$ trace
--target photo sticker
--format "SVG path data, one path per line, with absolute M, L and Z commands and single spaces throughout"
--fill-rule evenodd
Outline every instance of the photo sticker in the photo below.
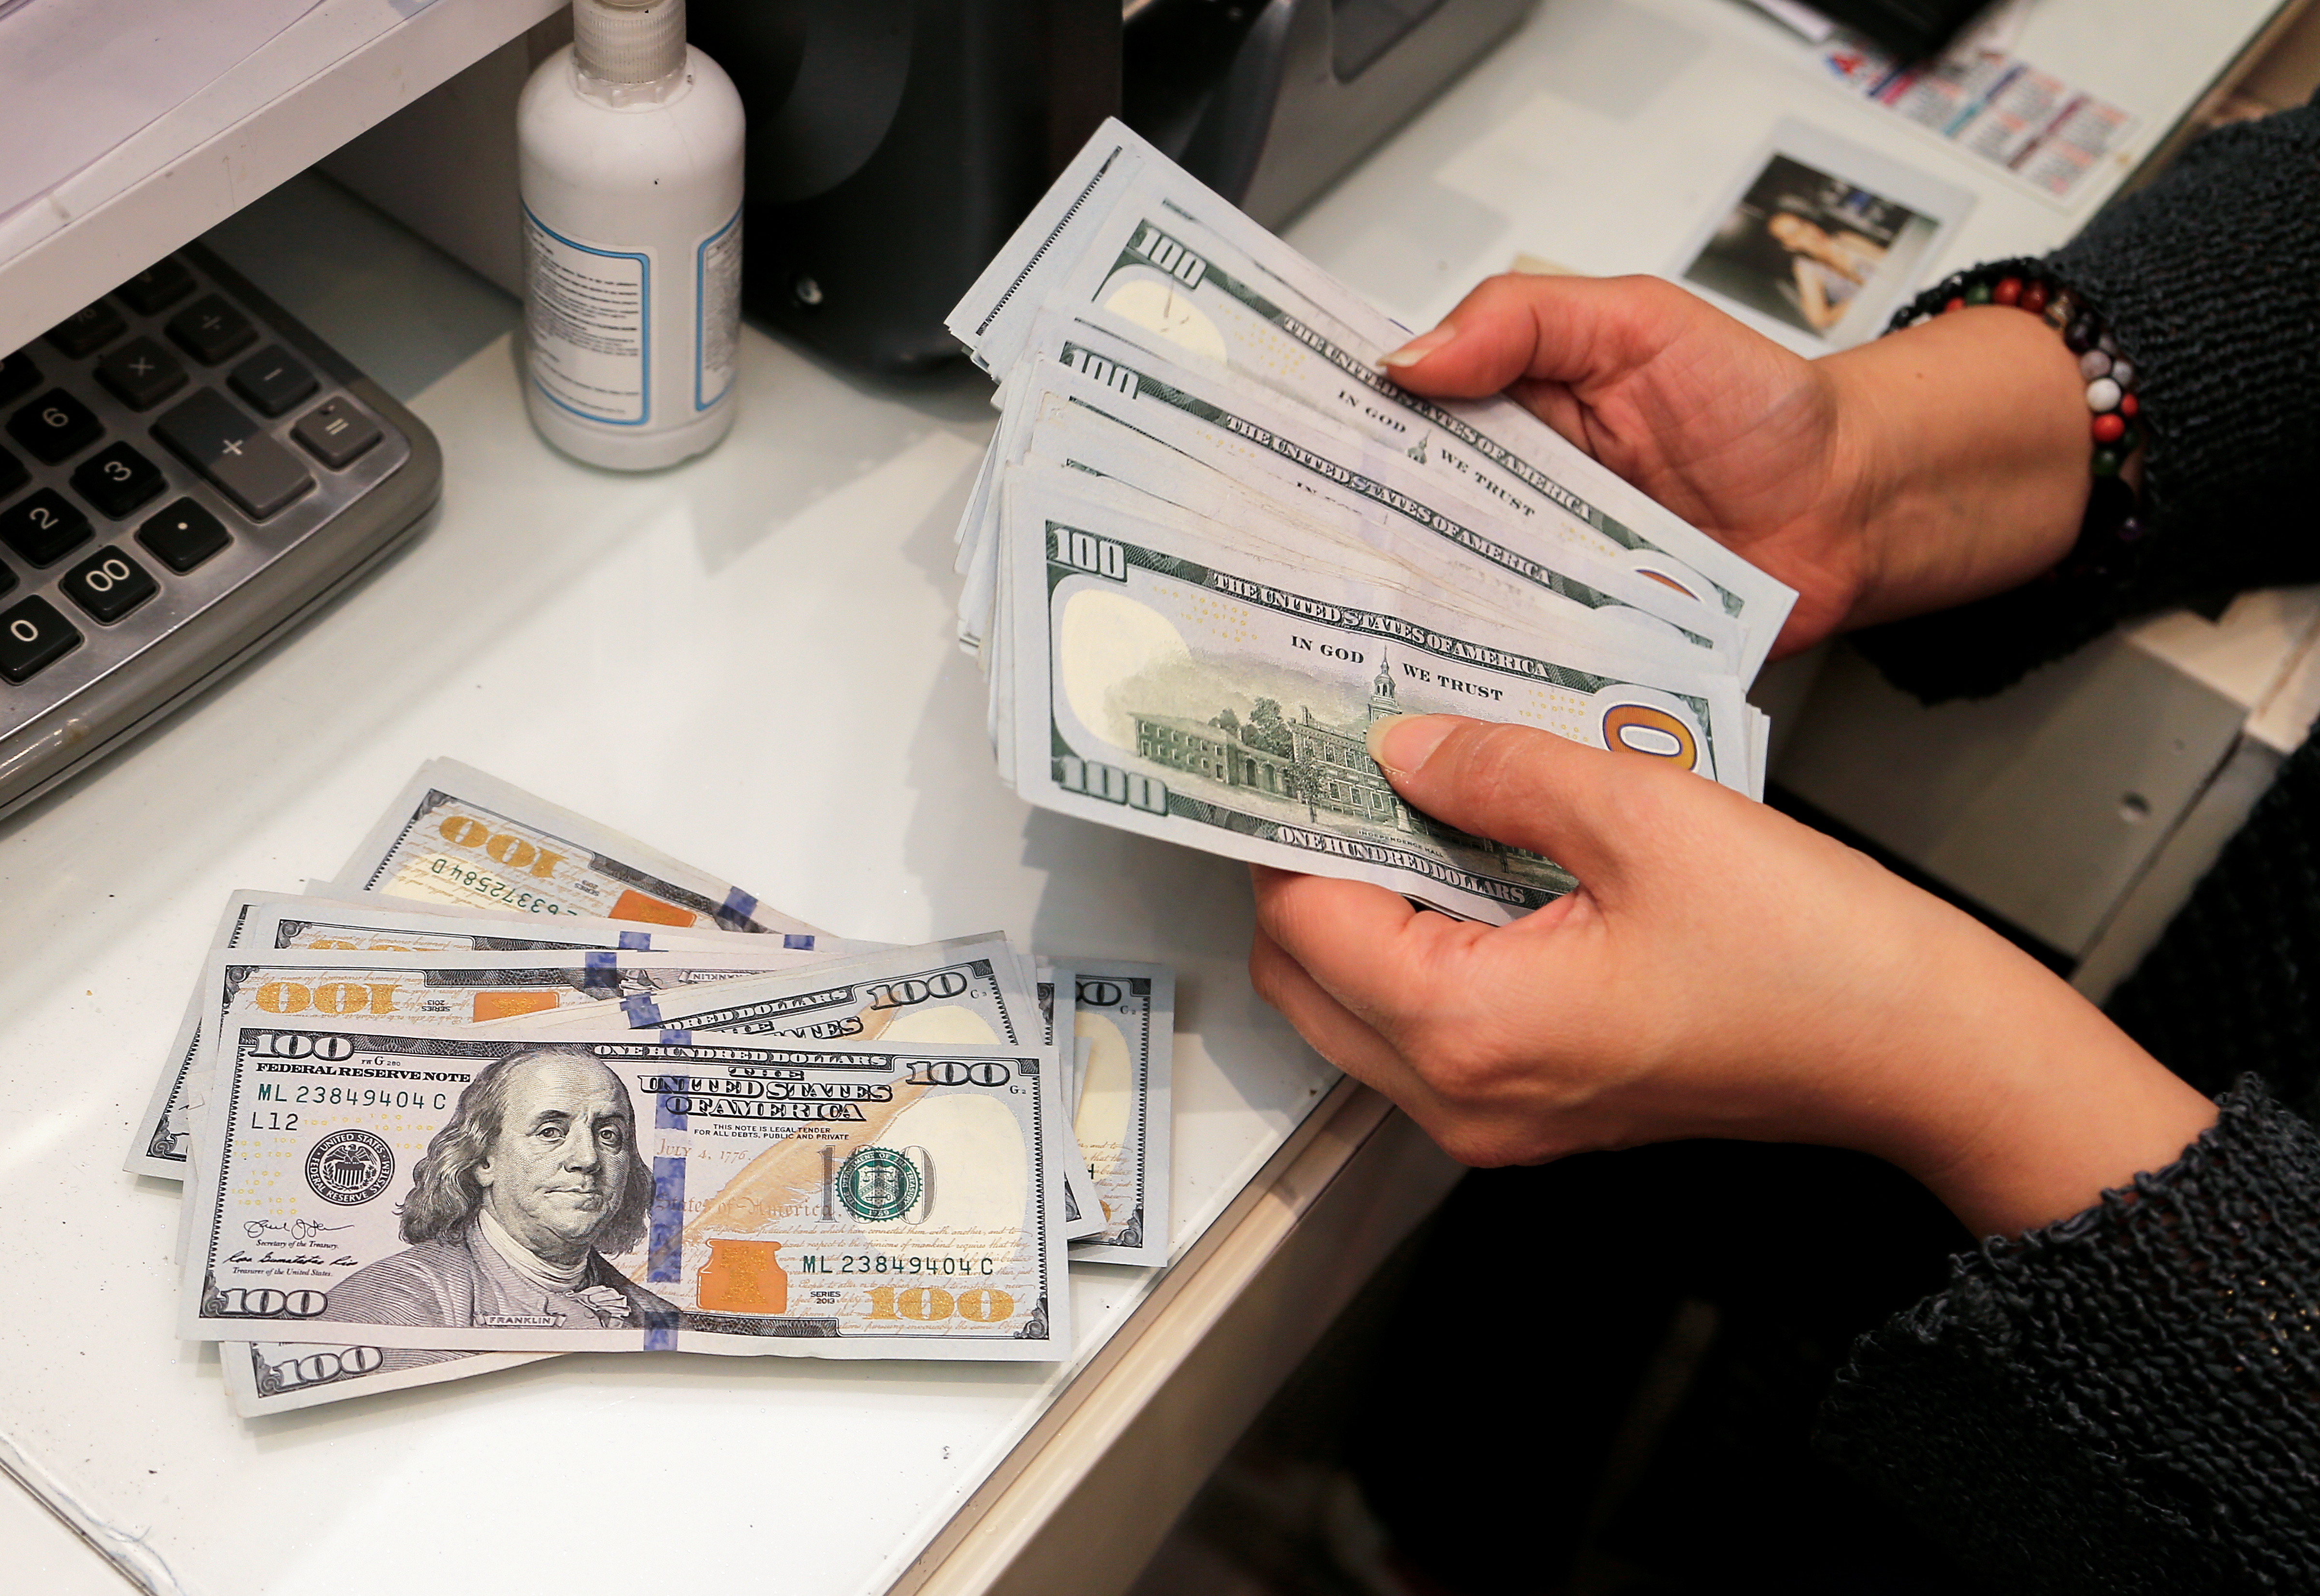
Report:
M 1742 185 L 1717 212 L 1678 266 L 1680 279 L 1801 353 L 1823 353 L 1871 338 L 1932 266 L 1935 243 L 1971 206 L 1971 196 L 1864 150 L 1856 150 L 1800 124 L 1786 123 L 1751 161 Z

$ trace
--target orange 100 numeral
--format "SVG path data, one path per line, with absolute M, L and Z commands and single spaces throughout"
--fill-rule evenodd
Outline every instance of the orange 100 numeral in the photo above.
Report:
M 994 1288 L 976 1288 L 956 1294 L 938 1286 L 869 1287 L 873 1321 L 907 1320 L 922 1322 L 937 1321 L 956 1316 L 975 1322 L 1001 1322 L 1011 1317 L 1015 1303 L 1010 1293 Z
M 447 816 L 439 825 L 440 835 L 455 846 L 481 852 L 510 871 L 527 871 L 539 879 L 549 879 L 564 855 L 541 850 L 531 842 L 511 833 L 495 833 L 480 820 L 455 814 Z
M 323 982 L 312 987 L 295 981 L 274 980 L 260 986 L 251 996 L 257 1006 L 267 1013 L 287 1015 L 312 1011 L 320 1014 L 342 1015 L 365 1014 L 394 1014 L 395 985 L 389 983 Z
M 1697 769 L 1699 750 L 1690 729 L 1676 717 L 1662 709 L 1640 704 L 1624 703 L 1610 707 L 1602 718 L 1602 734 L 1606 746 L 1615 751 L 1624 750 L 1667 759 L 1687 770 Z

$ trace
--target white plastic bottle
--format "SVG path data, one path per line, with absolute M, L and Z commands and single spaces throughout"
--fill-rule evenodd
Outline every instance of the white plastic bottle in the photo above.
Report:
M 712 447 L 731 427 L 739 348 L 744 113 L 739 95 L 720 67 L 684 41 L 684 0 L 574 0 L 575 42 L 539 65 L 518 104 L 520 179 L 526 246 L 526 394 L 539 432 L 566 455 L 600 466 L 639 471 L 670 464 Z

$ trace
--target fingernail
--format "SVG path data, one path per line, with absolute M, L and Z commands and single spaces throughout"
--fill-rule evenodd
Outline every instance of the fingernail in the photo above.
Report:
M 1458 337 L 1457 328 L 1445 322 L 1431 331 L 1411 340 L 1399 349 L 1382 357 L 1379 364 L 1386 368 L 1399 368 L 1415 365 Z
M 1459 717 L 1438 716 L 1397 717 L 1371 723 L 1365 737 L 1370 756 L 1391 777 L 1404 780 L 1417 773 L 1458 725 Z

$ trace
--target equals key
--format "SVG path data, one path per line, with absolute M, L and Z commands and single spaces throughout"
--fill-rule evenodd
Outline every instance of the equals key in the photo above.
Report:
M 332 398 L 305 415 L 292 430 L 298 443 L 324 464 L 334 470 L 343 469 L 377 443 L 383 434 L 376 423 L 344 398 Z

